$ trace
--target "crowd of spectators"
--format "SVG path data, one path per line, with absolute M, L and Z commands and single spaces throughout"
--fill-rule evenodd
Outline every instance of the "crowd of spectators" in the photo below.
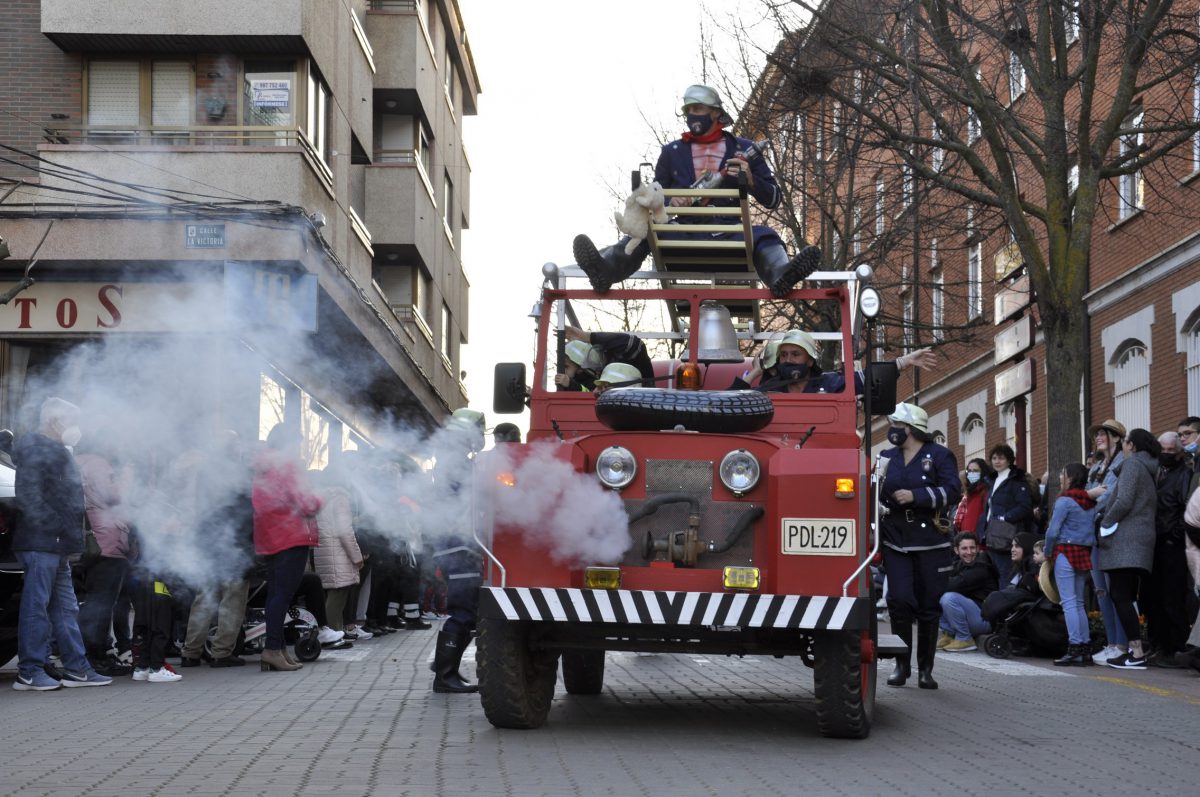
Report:
M 1037 481 L 1015 466 L 1013 449 L 1004 444 L 992 447 L 987 460 L 971 459 L 962 474 L 962 498 L 952 517 L 956 561 L 942 605 L 940 650 L 953 653 L 977 650 L 976 641 L 1024 601 L 1061 606 L 1062 627 L 1058 647 L 1066 652 L 1054 661 L 1060 666 L 1102 664 L 1121 669 L 1141 670 L 1149 666 L 1200 669 L 1200 600 L 1200 456 L 1200 418 L 1190 416 L 1157 437 L 1145 429 L 1129 430 L 1112 418 L 1094 426 L 1087 432 L 1093 447 L 1086 462 L 1065 463 L 1053 474 L 1059 488 L 1054 503 L 1048 506 L 1049 471 Z

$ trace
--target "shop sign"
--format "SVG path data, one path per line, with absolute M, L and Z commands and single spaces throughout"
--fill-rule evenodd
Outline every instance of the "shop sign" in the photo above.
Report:
M 225 319 L 214 308 L 220 308 L 221 285 L 206 283 L 154 283 L 150 282 L 70 283 L 39 282 L 17 295 L 8 305 L 0 305 L 0 335 L 43 335 L 166 332 L 202 332 L 223 328 Z
M 316 275 L 289 269 L 275 269 L 260 265 L 226 260 L 225 269 L 225 302 L 226 316 L 233 325 L 241 327 L 268 327 L 310 332 L 317 331 L 317 293 L 318 283 Z
M 1003 288 L 998 288 L 994 297 L 994 324 L 999 325 L 1030 305 L 1032 300 L 1029 275 L 1025 273 Z
M 1032 392 L 1035 388 L 1035 361 L 1031 359 L 1026 359 L 994 376 L 994 381 L 996 400 L 996 405 L 1000 406 L 1014 399 Z
M 185 224 L 185 248 L 225 248 L 225 224 Z
M 1018 319 L 1011 325 L 994 336 L 994 348 L 995 364 L 1000 365 L 1028 350 L 1032 345 L 1032 316 L 1026 315 Z

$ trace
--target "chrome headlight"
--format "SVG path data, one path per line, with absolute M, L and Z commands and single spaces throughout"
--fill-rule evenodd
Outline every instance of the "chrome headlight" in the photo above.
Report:
M 606 486 L 615 489 L 620 489 L 630 484 L 636 475 L 637 465 L 635 458 L 630 451 L 622 447 L 614 445 L 604 450 L 599 456 L 596 463 L 596 473 L 601 482 Z
M 728 453 L 722 460 L 719 468 L 719 472 L 722 483 L 732 492 L 739 495 L 748 492 L 756 485 L 760 477 L 760 467 L 756 458 L 748 451 L 744 449 L 737 449 Z

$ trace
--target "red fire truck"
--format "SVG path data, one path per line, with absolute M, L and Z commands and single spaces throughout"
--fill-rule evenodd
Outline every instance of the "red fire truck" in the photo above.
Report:
M 756 281 L 747 250 L 717 253 L 652 237 L 656 272 L 641 272 L 622 287 L 597 296 L 576 267 L 545 266 L 531 379 L 523 363 L 497 365 L 495 412 L 531 411 L 528 439 L 513 450 L 555 440 L 554 455 L 619 495 L 629 519 L 628 550 L 619 562 L 557 563 L 544 536 L 500 525 L 478 529 L 487 572 L 480 598 L 477 661 L 482 706 L 490 723 L 501 728 L 535 728 L 546 722 L 560 665 L 568 694 L 597 694 L 602 690 L 606 650 L 796 657 L 812 669 L 819 731 L 828 737 L 867 737 L 874 708 L 877 658 L 907 650 L 896 636 L 878 637 L 870 564 L 879 546 L 863 428 L 863 414 L 889 412 L 895 401 L 895 367 L 889 363 L 866 369 L 864 397 L 856 397 L 856 328 L 878 311 L 878 295 L 868 284 L 871 271 L 815 273 L 788 297 L 832 320 L 827 328 L 810 330 L 825 349 L 825 362 L 845 375 L 846 390 L 834 393 L 768 393 L 727 389 L 751 364 L 742 351 L 779 333 L 758 332 L 759 304 L 773 299 Z M 636 330 L 655 349 L 674 343 L 679 356 L 655 359 L 656 387 L 619 387 L 603 393 L 555 391 L 553 377 L 563 364 L 563 331 L 579 306 L 600 302 L 635 303 L 663 319 L 660 330 Z

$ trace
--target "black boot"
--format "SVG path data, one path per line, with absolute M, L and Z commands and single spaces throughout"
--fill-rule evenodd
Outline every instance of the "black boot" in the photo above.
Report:
M 911 673 L 912 635 L 912 628 L 911 624 L 896 624 L 893 628 L 894 633 L 906 644 L 908 651 L 902 656 L 896 656 L 892 672 L 887 680 L 888 686 L 904 686 Z
M 782 244 L 772 242 L 758 248 L 754 255 L 754 265 L 760 279 L 770 290 L 774 296 L 782 298 L 799 282 L 805 279 L 821 265 L 821 250 L 813 245 L 805 246 L 790 262 Z
M 939 632 L 939 627 L 937 621 L 929 622 L 918 621 L 917 634 L 918 686 L 923 689 L 937 689 L 938 685 L 932 675 L 937 639 Z
M 438 636 L 434 664 L 435 677 L 432 688 L 435 693 L 473 693 L 478 691 L 478 687 L 464 680 L 458 670 L 464 650 L 470 639 L 469 634 L 455 634 L 441 630 Z
M 1086 647 L 1081 645 L 1069 644 L 1064 655 L 1052 662 L 1056 666 L 1084 666 L 1083 659 L 1086 651 Z
M 650 251 L 649 243 L 645 240 L 638 244 L 631 254 L 626 254 L 625 247 L 631 238 L 624 236 L 615 244 L 598 251 L 592 241 L 585 235 L 577 235 L 573 242 L 573 252 L 576 262 L 588 277 L 594 290 L 599 293 L 607 292 L 614 283 L 622 281 L 637 271 Z

